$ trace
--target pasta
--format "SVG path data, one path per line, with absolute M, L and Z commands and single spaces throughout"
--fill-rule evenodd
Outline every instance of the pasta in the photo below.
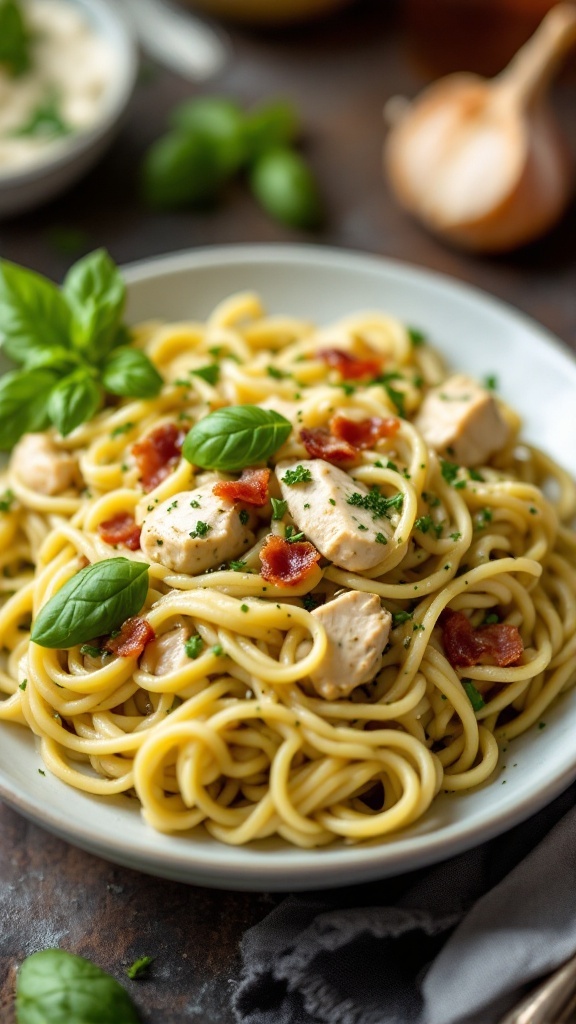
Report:
M 370 839 L 403 830 L 425 813 L 440 790 L 464 791 L 490 780 L 498 762 L 499 746 L 539 722 L 547 706 L 576 681 L 576 538 L 571 526 L 576 506 L 576 489 L 566 473 L 539 451 L 518 441 L 519 417 L 490 395 L 506 438 L 485 461 L 468 465 L 428 439 L 423 405 L 434 392 L 450 407 L 449 377 L 438 354 L 415 332 L 383 313 L 365 312 L 321 328 L 293 318 L 267 315 L 256 295 L 245 293 L 223 300 L 205 323 L 144 323 L 133 330 L 134 344 L 148 354 L 166 381 L 158 398 L 116 401 L 63 439 L 51 431 L 45 437 L 44 461 L 64 470 L 64 478 L 49 488 L 37 482 L 32 449 L 16 449 L 0 485 L 0 595 L 0 719 L 34 731 L 47 769 L 73 787 L 98 795 L 135 794 L 148 824 L 164 832 L 182 832 L 202 826 L 218 840 L 236 845 L 276 835 L 303 848 Z M 148 595 L 138 617 L 150 629 L 144 646 L 131 655 L 102 636 L 54 649 L 30 641 L 30 624 L 66 582 L 87 566 L 120 556 L 148 566 Z M 217 411 L 238 405 L 274 411 L 293 428 L 267 461 L 272 469 L 262 503 L 222 496 L 218 514 L 240 515 L 243 549 L 222 557 L 216 544 L 217 523 L 201 519 L 215 485 L 252 479 L 251 474 L 198 467 L 179 454 L 186 431 Z M 323 508 L 315 507 L 314 471 L 321 465 L 333 491 L 326 502 L 359 533 L 352 557 L 317 550 Z M 367 642 L 349 654 L 357 621 L 375 623 L 386 642 L 366 669 Z M 180 542 L 170 555 L 165 511 L 188 523 L 191 552 Z M 308 558 L 288 582 L 270 560 L 277 548 L 283 559 Z M 329 614 L 344 596 L 352 612 L 335 640 Z M 182 567 L 184 558 L 213 559 L 196 572 Z M 330 645 L 341 643 L 330 674 L 325 672 Z M 336 680 L 338 661 L 349 658 L 348 676 Z M 371 565 L 355 569 L 360 549 Z M 167 442 L 148 451 L 150 436 Z

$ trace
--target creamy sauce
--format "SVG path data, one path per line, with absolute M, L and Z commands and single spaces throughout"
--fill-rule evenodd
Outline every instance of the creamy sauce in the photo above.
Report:
M 31 69 L 21 76 L 13 77 L 0 66 L 0 175 L 17 170 L 25 170 L 53 156 L 58 148 L 64 148 L 80 133 L 90 130 L 99 120 L 105 111 L 110 87 L 114 78 L 114 55 L 110 46 L 73 5 L 63 0 L 26 0 L 21 4 L 31 36 Z M 40 109 L 54 111 L 65 130 L 18 134 L 29 127 Z

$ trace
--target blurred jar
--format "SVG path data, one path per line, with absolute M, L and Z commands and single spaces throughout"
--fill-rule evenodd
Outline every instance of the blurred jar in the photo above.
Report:
M 403 18 L 412 54 L 432 77 L 456 71 L 466 70 L 489 76 L 496 74 L 507 64 L 514 54 L 535 30 L 547 11 L 555 4 L 555 0 L 403 0 Z
M 348 4 L 353 0 L 182 0 L 189 6 L 218 17 L 222 17 L 246 24 L 265 26 L 278 26 L 321 16 Z

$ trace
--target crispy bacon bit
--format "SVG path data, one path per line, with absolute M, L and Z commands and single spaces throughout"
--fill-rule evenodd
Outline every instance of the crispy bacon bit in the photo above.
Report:
M 214 485 L 213 492 L 216 496 L 235 502 L 239 501 L 254 506 L 261 507 L 265 505 L 268 499 L 268 482 L 270 474 L 270 469 L 255 469 L 249 468 L 242 471 L 240 478 L 235 481 L 221 481 Z
M 347 380 L 376 376 L 381 372 L 383 359 L 377 357 L 370 359 L 363 359 L 337 348 L 320 349 L 316 355 L 328 366 L 339 371 L 342 377 Z
M 479 664 L 495 664 L 501 667 L 517 664 L 524 650 L 522 640 L 517 627 L 504 623 L 492 624 L 474 629 L 463 612 L 446 609 L 442 617 L 442 640 L 447 658 L 452 666 L 468 667 Z
M 358 450 L 346 440 L 341 440 L 335 437 L 324 428 L 305 428 L 300 431 L 300 438 L 310 458 L 320 458 L 331 463 L 339 464 L 352 463 L 358 460 Z
M 110 519 L 102 522 L 98 526 L 98 531 L 102 540 L 111 545 L 121 544 L 134 551 L 140 549 L 140 541 L 141 527 L 137 526 L 133 516 L 128 513 L 118 513 Z
M 123 624 L 118 635 L 110 638 L 102 645 L 104 649 L 121 657 L 137 657 L 141 654 L 148 643 L 155 639 L 155 633 L 148 620 L 135 616 L 126 620 Z
M 372 417 L 357 421 L 352 420 L 340 414 L 335 414 L 330 423 L 330 431 L 335 437 L 343 440 L 358 449 L 372 448 L 379 439 L 386 437 L 394 437 L 400 427 L 400 420 L 395 416 L 384 418 Z
M 321 556 L 312 544 L 306 541 L 290 543 L 283 538 L 270 534 L 260 552 L 260 559 L 262 563 L 261 576 L 267 581 L 279 586 L 294 586 L 302 582 L 313 570 Z
M 132 452 L 140 471 L 142 483 L 146 491 L 152 490 L 166 477 L 179 460 L 186 432 L 177 427 L 175 423 L 163 423 L 133 445 Z

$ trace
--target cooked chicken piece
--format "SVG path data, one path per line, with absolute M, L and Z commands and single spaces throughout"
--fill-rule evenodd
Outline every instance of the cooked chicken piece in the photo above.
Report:
M 27 487 L 43 495 L 54 496 L 66 491 L 79 481 L 79 472 L 76 458 L 69 452 L 59 449 L 51 438 L 43 433 L 29 433 L 24 435 L 15 447 L 12 454 L 11 465 L 14 472 Z
M 375 515 L 373 511 L 348 501 L 353 494 L 368 497 L 369 490 L 342 470 L 321 459 L 299 461 L 285 461 L 277 464 L 276 471 L 283 497 L 287 502 L 290 514 L 299 528 L 322 554 L 337 566 L 352 571 L 362 571 L 372 568 L 384 559 L 385 546 L 392 534 L 391 523 L 385 515 Z M 286 474 L 296 470 L 298 466 L 309 473 L 310 480 L 292 484 L 286 483 Z
M 475 466 L 484 464 L 490 456 L 503 447 L 509 437 L 509 429 L 499 410 L 494 396 L 472 379 L 464 375 L 456 375 L 447 379 L 444 383 L 430 391 L 424 399 L 414 422 L 427 444 L 448 459 L 465 466 Z
M 328 639 L 328 649 L 322 663 L 311 675 L 314 687 L 321 696 L 329 700 L 347 696 L 357 687 L 373 679 L 380 669 L 383 651 L 388 641 L 392 618 L 390 612 L 382 608 L 379 598 L 375 595 L 350 590 L 314 610 L 312 614 L 325 628 Z
M 174 571 L 195 575 L 242 555 L 254 541 L 254 535 L 248 524 L 252 517 L 243 508 L 213 494 L 213 483 L 209 482 L 195 490 L 181 492 L 166 500 L 149 513 L 143 522 L 141 536 L 141 549 L 148 558 L 165 566 Z
M 189 630 L 182 626 L 177 626 L 147 644 L 139 664 L 142 670 L 157 676 L 162 676 L 174 671 L 185 665 L 189 662 L 184 645 L 190 634 Z

